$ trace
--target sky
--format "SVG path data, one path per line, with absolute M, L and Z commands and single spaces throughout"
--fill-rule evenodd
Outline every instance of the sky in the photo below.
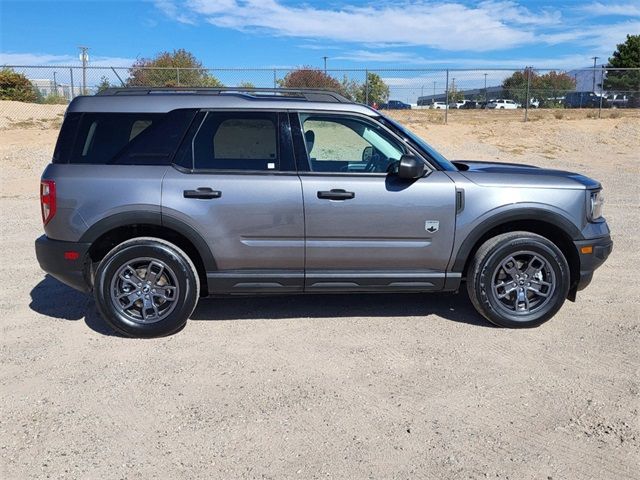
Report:
M 150 57 L 159 51 L 183 48 L 192 51 L 207 67 L 269 67 L 322 66 L 326 55 L 329 68 L 389 68 L 401 66 L 415 68 L 469 68 L 534 66 L 538 68 L 558 67 L 569 68 L 590 66 L 594 55 L 606 59 L 627 34 L 640 34 L 640 1 L 605 2 L 584 0 L 576 1 L 531 0 L 509 1 L 419 1 L 409 2 L 342 0 L 295 2 L 287 0 L 230 0 L 64 1 L 0 0 L 0 64 L 78 64 L 78 45 L 89 45 L 91 65 L 128 66 L 138 57 Z
M 459 0 L 390 1 L 386 0 L 339 0 L 295 2 L 290 0 L 39 0 L 0 0 L 0 65 L 80 65 L 78 45 L 89 46 L 89 66 L 129 67 L 136 59 L 153 57 L 157 52 L 182 48 L 189 50 L 208 68 L 293 68 L 304 66 L 324 68 L 324 56 L 331 74 L 340 79 L 345 75 L 338 69 L 378 70 L 395 98 L 414 103 L 418 96 L 445 92 L 447 81 L 443 69 L 479 69 L 475 72 L 452 73 L 448 81 L 460 89 L 480 88 L 488 71 L 488 85 L 498 85 L 512 72 L 490 71 L 491 67 L 520 69 L 529 66 L 539 69 L 556 68 L 564 71 L 593 66 L 592 56 L 599 56 L 598 65 L 606 61 L 627 34 L 640 34 L 640 0 L 615 0 L 610 2 L 589 0 L 489 0 L 478 2 Z M 214 75 L 228 87 L 247 80 L 257 86 L 272 86 L 274 74 L 266 71 L 247 73 L 217 71 Z M 122 81 L 110 69 L 89 71 L 88 85 L 95 87 L 103 75 L 114 85 Z M 53 71 L 49 69 L 21 69 L 30 78 L 52 79 Z M 57 69 L 57 82 L 72 83 L 68 69 Z M 354 80 L 363 81 L 364 73 L 348 73 Z M 416 72 L 393 71 L 394 68 L 422 69 Z M 126 79 L 128 71 L 123 67 L 118 74 Z

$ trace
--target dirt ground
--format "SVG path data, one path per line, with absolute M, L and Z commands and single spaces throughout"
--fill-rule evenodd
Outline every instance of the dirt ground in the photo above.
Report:
M 402 112 L 396 115 L 449 157 L 522 162 L 577 171 L 602 180 L 607 197 L 606 213 L 615 241 L 614 253 L 575 303 L 568 302 L 554 319 L 535 330 L 495 329 L 475 313 L 465 295 L 373 295 L 214 299 L 202 301 L 185 329 L 177 335 L 152 341 L 118 338 L 102 322 L 91 299 L 45 276 L 36 263 L 32 241 L 42 232 L 37 194 L 39 174 L 50 158 L 57 131 L 47 127 L 49 120 L 23 125 L 9 118 L 0 129 L 0 473 L 2 479 L 56 478 L 109 479 L 160 478 L 364 478 L 639 479 L 640 454 L 640 297 L 638 288 L 640 201 L 640 118 L 627 115 L 600 120 L 556 118 L 550 115 L 526 124 L 507 116 L 454 113 L 448 126 L 431 123 L 428 112 Z

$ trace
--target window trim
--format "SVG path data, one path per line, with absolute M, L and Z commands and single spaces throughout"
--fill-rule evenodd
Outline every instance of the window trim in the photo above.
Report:
M 330 116 L 355 117 L 362 121 L 372 123 L 384 130 L 389 136 L 404 146 L 408 152 L 414 155 L 419 159 L 423 161 L 425 165 L 425 173 L 422 178 L 429 176 L 432 172 L 438 170 L 422 154 L 411 145 L 392 131 L 385 125 L 380 122 L 375 118 L 355 112 L 351 112 L 324 110 L 301 110 L 290 111 L 289 114 L 295 116 L 296 121 L 291 121 L 291 127 L 293 131 L 298 133 L 293 135 L 294 147 L 296 155 L 296 164 L 298 169 L 299 175 L 310 176 L 364 177 L 387 177 L 389 174 L 385 172 L 314 172 L 310 170 L 310 161 L 304 141 L 302 124 L 300 114 L 306 114 L 322 116 Z

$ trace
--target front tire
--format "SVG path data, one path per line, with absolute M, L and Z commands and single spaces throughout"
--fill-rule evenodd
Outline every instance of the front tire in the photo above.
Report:
M 94 289 L 94 293 L 98 309 L 107 323 L 116 331 L 130 337 L 149 338 L 169 335 L 178 331 L 183 327 L 196 306 L 199 296 L 199 278 L 195 267 L 187 255 L 178 247 L 164 240 L 150 237 L 141 237 L 125 241 L 110 251 L 101 261 L 96 271 Z
M 566 259 L 558 247 L 549 240 L 541 236 L 527 232 L 511 232 L 499 235 L 486 241 L 478 250 L 467 272 L 467 287 L 469 296 L 476 310 L 491 322 L 498 326 L 514 328 L 536 327 L 553 317 L 562 306 L 568 294 L 570 282 L 569 266 Z

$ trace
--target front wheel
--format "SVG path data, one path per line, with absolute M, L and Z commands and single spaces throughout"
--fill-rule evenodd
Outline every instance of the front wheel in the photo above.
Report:
M 567 296 L 570 283 L 570 274 L 567 260 L 556 245 L 542 236 L 526 232 L 512 232 L 499 235 L 486 241 L 478 250 L 467 272 L 467 287 L 470 298 L 477 311 L 491 322 L 499 326 L 517 328 L 538 326 L 553 317 L 562 306 Z
M 127 336 L 146 338 L 169 335 L 176 332 L 182 328 L 193 311 L 199 298 L 199 279 L 195 267 L 187 255 L 176 246 L 162 239 L 147 237 L 141 237 L 126 241 L 114 248 L 101 261 L 96 272 L 94 290 L 97 307 L 106 322 L 117 331 Z

